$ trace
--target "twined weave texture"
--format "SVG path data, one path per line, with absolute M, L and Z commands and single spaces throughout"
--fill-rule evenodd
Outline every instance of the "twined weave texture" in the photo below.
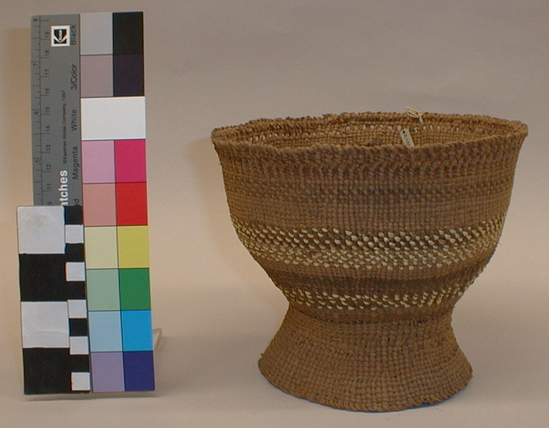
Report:
M 423 114 L 421 120 L 397 113 L 348 113 L 314 118 L 256 120 L 243 125 L 215 129 L 211 136 L 221 162 L 230 215 L 240 240 L 289 301 L 289 309 L 282 326 L 260 360 L 259 368 L 271 383 L 293 395 L 338 408 L 357 410 L 389 411 L 441 401 L 467 386 L 473 371 L 454 338 L 450 316 L 457 301 L 485 267 L 498 244 L 510 199 L 516 162 L 528 128 L 523 123 L 484 116 Z M 398 134 L 402 128 L 408 128 L 416 146 L 405 147 Z

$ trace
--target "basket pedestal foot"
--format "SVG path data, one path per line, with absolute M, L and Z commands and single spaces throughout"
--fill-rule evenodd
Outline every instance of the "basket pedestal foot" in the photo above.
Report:
M 441 401 L 452 396 L 467 385 L 472 376 L 471 366 L 457 344 L 451 325 L 451 312 L 426 320 L 400 320 L 372 323 L 337 323 L 313 318 L 290 306 L 282 325 L 259 362 L 259 367 L 264 376 L 274 385 L 292 395 L 341 409 L 368 411 L 392 411 Z

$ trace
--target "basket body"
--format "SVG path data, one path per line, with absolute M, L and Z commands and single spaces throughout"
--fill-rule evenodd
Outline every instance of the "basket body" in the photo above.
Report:
M 510 198 L 516 161 L 527 130 L 525 124 L 482 116 L 424 114 L 424 125 L 404 114 L 364 113 L 296 119 L 258 120 L 244 125 L 213 130 L 212 140 L 220 158 L 231 217 L 240 240 L 290 302 L 283 324 L 259 362 L 260 370 L 272 384 L 296 396 L 342 409 L 383 411 L 396 410 L 444 400 L 466 386 L 473 372 L 456 341 L 450 324 L 453 307 L 488 262 L 498 243 Z M 416 147 L 403 146 L 398 130 L 408 127 Z

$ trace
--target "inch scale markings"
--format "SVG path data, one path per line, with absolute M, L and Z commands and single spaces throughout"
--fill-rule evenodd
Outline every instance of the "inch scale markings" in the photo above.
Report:
M 33 192 L 35 205 L 77 205 L 82 203 L 80 113 L 80 61 L 78 28 L 79 24 L 79 15 L 56 15 L 54 16 L 36 16 L 32 18 L 32 120 Z
M 32 74 L 31 72 L 32 86 L 32 143 L 33 165 L 33 196 L 35 204 L 42 204 L 43 182 L 41 147 L 42 122 L 41 117 L 41 79 L 41 45 L 40 41 L 41 35 L 41 21 L 40 17 L 33 17 L 32 22 Z

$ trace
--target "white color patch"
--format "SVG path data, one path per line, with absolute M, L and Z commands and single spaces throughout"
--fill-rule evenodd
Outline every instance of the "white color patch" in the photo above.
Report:
M 66 262 L 66 279 L 68 282 L 73 281 L 85 281 L 85 262 Z
M 69 318 L 74 319 L 83 319 L 87 318 L 87 303 L 85 299 L 76 299 L 67 301 L 68 305 L 68 314 Z
M 145 97 L 108 97 L 106 98 L 82 98 L 81 104 L 82 140 L 109 140 L 142 139 L 146 138 L 146 128 Z
M 73 244 L 77 244 L 84 243 L 84 229 L 83 225 L 65 225 L 65 237 L 66 243 Z
M 88 336 L 70 336 L 70 355 L 89 355 L 89 340 Z
M 18 229 L 19 251 L 20 254 L 64 254 L 65 248 L 64 208 L 61 206 L 30 206 L 26 207 L 18 207 L 17 214 Z
M 23 348 L 69 348 L 69 335 L 68 306 L 66 302 L 21 302 L 22 329 L 22 338 Z
M 72 391 L 90 391 L 91 387 L 90 373 L 86 372 L 71 372 L 71 387 Z

